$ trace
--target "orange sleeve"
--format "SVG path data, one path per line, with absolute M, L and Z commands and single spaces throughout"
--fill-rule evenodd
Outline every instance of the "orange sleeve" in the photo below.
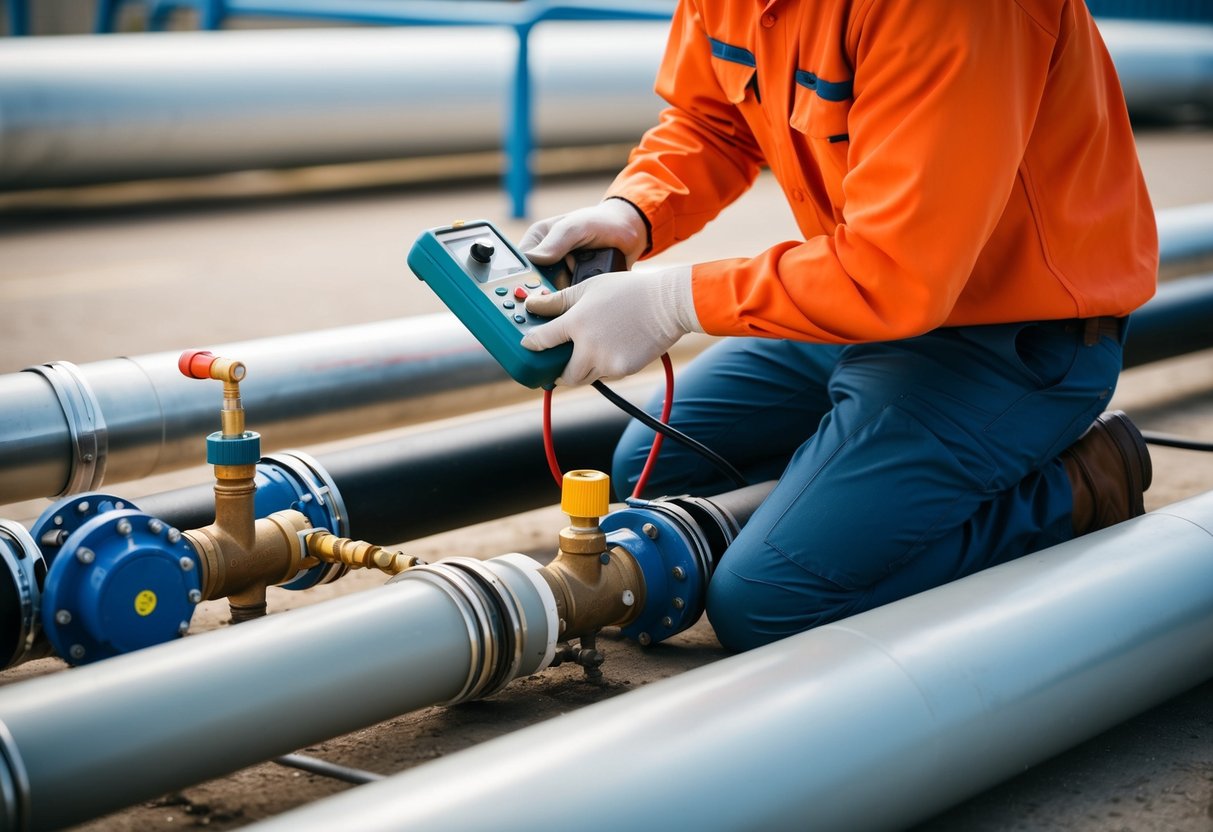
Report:
M 675 11 L 668 44 L 656 82 L 656 92 L 670 104 L 660 115 L 659 124 L 648 131 L 631 154 L 627 165 L 607 191 L 607 196 L 622 196 L 641 210 L 650 224 L 651 246 L 644 256 L 652 256 L 693 235 L 751 186 L 763 163 L 761 153 L 743 118 L 725 94 L 712 70 L 710 43 L 690 2 L 680 2 Z
M 976 3 L 935 0 L 877 2 L 863 20 L 853 22 L 847 39 L 855 59 L 853 102 L 845 123 L 850 137 L 842 186 L 842 220 L 831 234 L 775 246 L 755 258 L 702 263 L 694 269 L 694 298 L 700 321 L 708 333 L 765 336 L 841 343 L 909 338 L 943 324 L 1006 206 L 1031 132 L 1056 38 L 1014 2 Z

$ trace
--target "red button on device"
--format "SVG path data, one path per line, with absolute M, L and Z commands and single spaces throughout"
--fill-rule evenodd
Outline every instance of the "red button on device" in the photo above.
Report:
M 519 300 L 525 300 L 528 296 L 527 290 L 520 286 L 515 288 L 513 293 L 515 298 Z

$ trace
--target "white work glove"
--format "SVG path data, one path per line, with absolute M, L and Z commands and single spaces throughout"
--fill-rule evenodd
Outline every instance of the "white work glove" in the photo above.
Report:
M 622 252 L 629 268 L 648 248 L 648 230 L 645 221 L 637 209 L 628 202 L 618 198 L 609 198 L 598 204 L 537 222 L 530 227 L 519 244 L 520 250 L 534 263 L 544 265 L 554 263 L 576 249 L 588 248 L 593 249 L 616 248 Z
M 599 379 L 619 378 L 635 373 L 663 354 L 687 332 L 702 332 L 693 302 L 690 265 L 650 273 L 618 272 L 598 276 L 550 295 L 531 295 L 526 302 L 527 312 L 556 319 L 531 330 L 521 343 L 527 349 L 538 351 L 573 341 L 573 353 L 556 384 L 571 386 L 586 384 Z

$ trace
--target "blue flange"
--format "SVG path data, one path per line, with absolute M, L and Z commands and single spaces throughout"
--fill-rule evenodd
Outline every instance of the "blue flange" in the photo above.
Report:
M 18 523 L 0 519 L 0 669 L 49 655 L 50 645 L 42 635 L 41 608 L 43 587 L 46 575 L 46 562 L 42 553 L 26 529 Z
M 61 657 L 73 664 L 83 664 L 171 640 L 187 632 L 195 605 L 201 600 L 199 568 L 194 550 L 179 531 L 141 511 L 116 508 L 94 516 L 79 525 L 60 545 L 48 572 L 41 610 L 43 629 Z
M 89 520 L 112 511 L 138 508 L 131 501 L 102 492 L 85 492 L 60 499 L 44 510 L 29 532 L 41 550 L 48 565 L 56 558 L 63 543 L 77 530 Z
M 666 502 L 631 501 L 629 508 L 614 512 L 603 518 L 600 525 L 606 533 L 608 547 L 620 546 L 632 554 L 640 565 L 645 580 L 646 598 L 645 605 L 638 618 L 622 630 L 623 634 L 645 645 L 662 641 L 692 626 L 703 613 L 707 586 L 712 568 L 712 555 L 694 519 L 682 508 Z
M 305 514 L 313 529 L 324 529 L 340 537 L 348 536 L 348 515 L 337 487 L 323 468 L 310 456 L 300 451 L 287 451 L 265 456 L 258 465 L 255 480 L 257 489 L 254 501 L 255 516 L 264 517 L 277 511 L 293 509 Z M 346 574 L 349 568 L 345 564 L 321 563 L 299 573 L 280 587 L 289 590 L 302 590 L 333 581 Z

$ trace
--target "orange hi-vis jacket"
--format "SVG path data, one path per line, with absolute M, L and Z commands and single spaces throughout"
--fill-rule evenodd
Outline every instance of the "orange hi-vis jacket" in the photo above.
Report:
M 693 268 L 693 300 L 702 326 L 711 334 L 754 335 L 839 344 L 912 337 L 937 327 L 1127 314 L 1153 294 L 1157 264 L 1156 230 L 1118 80 L 1084 0 L 680 0 L 656 87 L 669 104 L 607 193 L 628 200 L 645 215 L 651 230 L 650 256 L 695 233 L 749 187 L 763 166 L 769 166 L 786 195 L 804 239 L 781 243 L 751 258 L 701 263 Z

